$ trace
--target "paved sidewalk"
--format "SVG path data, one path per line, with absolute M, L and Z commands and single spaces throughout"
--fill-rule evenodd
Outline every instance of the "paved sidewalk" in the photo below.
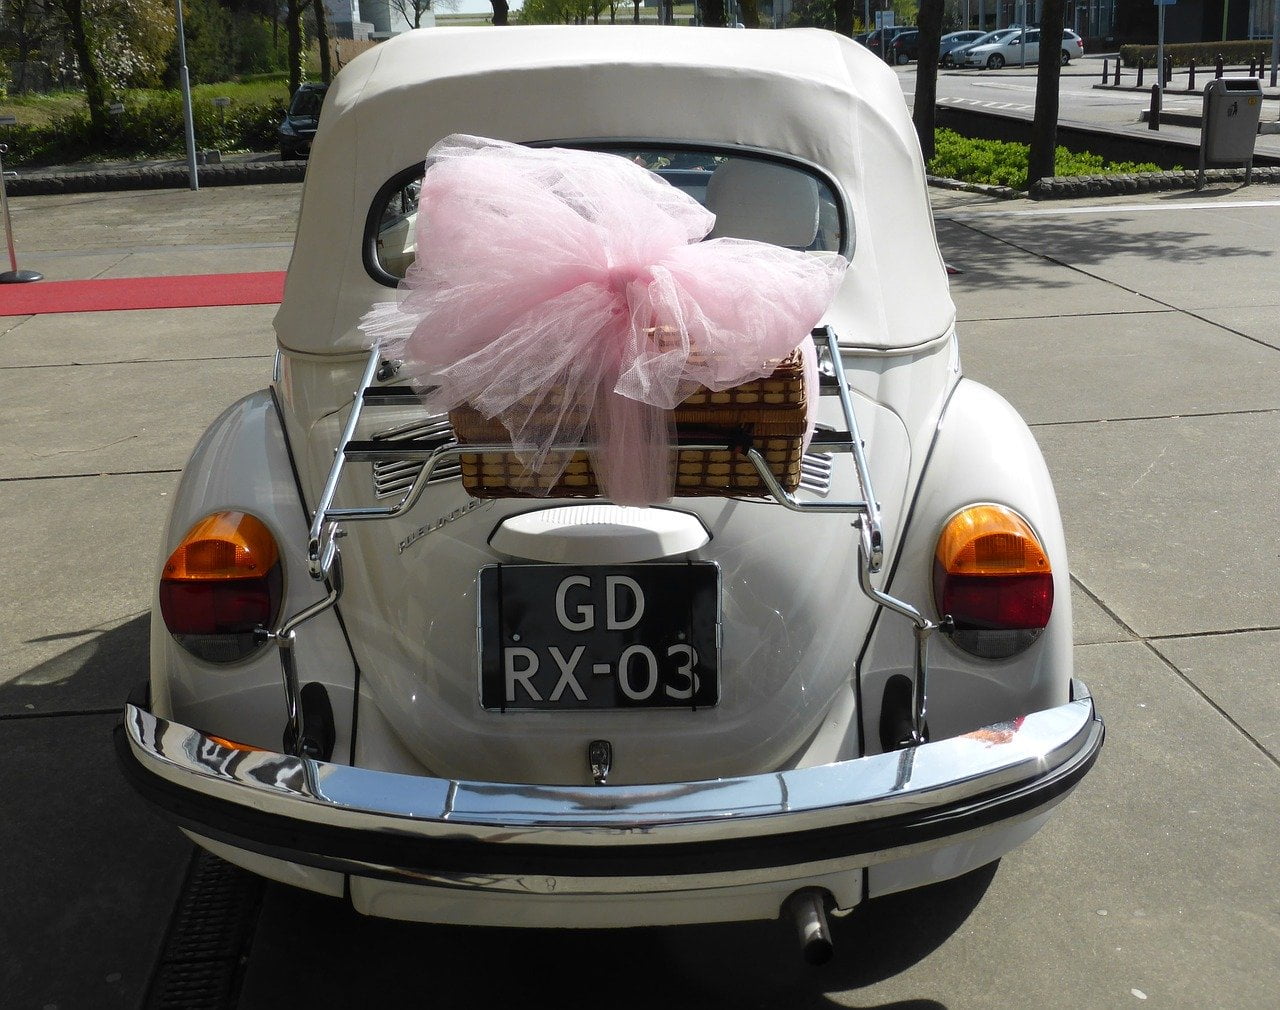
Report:
M 790 937 L 771 924 L 575 934 L 449 929 L 365 921 L 334 901 L 272 885 L 263 891 L 207 859 L 192 865 L 192 846 L 135 799 L 117 772 L 109 732 L 126 692 L 145 677 L 151 583 L 167 499 L 198 433 L 227 404 L 270 378 L 272 306 L 0 317 L 0 629 L 1 853 L 0 1006 L 13 1010 L 203 1005 L 254 1008 L 378 1005 L 491 1006 L 736 1007 L 1273 1007 L 1280 984 L 1280 602 L 1277 480 L 1280 476 L 1280 201 L 1274 188 L 1210 187 L 1207 191 L 1046 205 L 935 191 L 939 241 L 951 265 L 965 372 L 1004 393 L 1027 417 L 1047 456 L 1062 505 L 1073 566 L 1078 674 L 1092 687 L 1109 730 L 1100 764 L 1036 839 L 992 867 L 922 895 L 891 898 L 836 924 L 837 960 L 819 972 L 801 966 Z M 21 265 L 61 278 L 282 270 L 290 257 L 299 185 L 16 198 L 12 204 Z M 193 908 L 215 918 L 193 926 Z

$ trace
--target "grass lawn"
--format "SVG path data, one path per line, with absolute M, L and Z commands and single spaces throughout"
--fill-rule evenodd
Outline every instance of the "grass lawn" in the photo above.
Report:
M 14 115 L 19 125 L 43 126 L 51 123 L 60 116 L 85 111 L 86 106 L 84 94 L 76 90 L 43 95 L 13 96 L 0 100 L 0 115 Z M 288 95 L 287 79 L 262 79 L 245 82 L 223 82 L 212 84 L 192 84 L 192 103 L 210 102 L 217 97 L 229 97 L 234 105 L 273 103 L 284 103 Z M 127 106 L 145 104 L 151 97 L 165 92 L 148 89 L 130 89 L 119 99 Z

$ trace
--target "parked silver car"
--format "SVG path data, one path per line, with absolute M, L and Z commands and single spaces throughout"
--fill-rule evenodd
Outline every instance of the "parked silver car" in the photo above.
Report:
M 958 66 L 956 57 L 969 47 L 988 34 L 977 30 L 964 30 L 950 33 L 941 37 L 939 55 L 941 66 Z
M 1042 32 L 1037 28 L 1015 29 L 1003 37 L 990 42 L 976 44 L 967 49 L 964 56 L 964 65 L 970 67 L 983 67 L 996 70 L 1008 65 L 1023 65 L 1039 63 Z M 1065 66 L 1074 58 L 1082 57 L 1084 52 L 1083 40 L 1072 30 L 1064 29 L 1059 50 L 1059 62 Z

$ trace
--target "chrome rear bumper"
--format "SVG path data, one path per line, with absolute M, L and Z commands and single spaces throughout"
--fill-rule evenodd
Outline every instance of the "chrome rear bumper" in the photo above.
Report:
M 117 734 L 117 749 L 125 772 L 138 790 L 184 828 L 242 849 L 302 864 L 370 877 L 460 888 L 528 892 L 531 878 L 553 881 L 556 894 L 671 892 L 779 881 L 862 867 L 951 845 L 958 839 L 1042 814 L 1071 791 L 1090 769 L 1102 745 L 1104 728 L 1086 688 L 1074 681 L 1071 702 L 956 738 L 830 765 L 732 779 L 634 786 L 546 786 L 455 781 L 382 772 L 268 752 L 245 750 L 127 704 Z

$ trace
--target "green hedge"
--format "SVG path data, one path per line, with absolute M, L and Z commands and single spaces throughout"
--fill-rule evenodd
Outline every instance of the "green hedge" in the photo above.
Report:
M 967 138 L 951 130 L 940 129 L 935 132 L 935 155 L 928 167 L 930 174 L 976 183 L 1004 186 L 1027 190 L 1029 146 L 1020 143 Z M 1106 163 L 1102 157 L 1094 154 L 1073 152 L 1059 145 L 1055 155 L 1055 176 L 1073 176 L 1107 174 L 1126 174 L 1161 171 L 1156 164 L 1127 162 Z
M 113 158 L 160 158 L 181 156 L 185 151 L 185 126 L 180 92 L 151 92 L 145 100 L 128 104 L 123 114 L 110 117 L 105 145 L 92 143 L 87 113 L 79 112 L 63 115 L 46 125 L 20 125 L 9 128 L 10 162 L 16 165 L 38 165 Z M 273 151 L 279 143 L 277 131 L 285 113 L 283 101 L 236 104 L 221 109 L 205 102 L 192 104 L 196 144 L 199 149 Z
M 1251 60 L 1269 60 L 1271 44 L 1269 39 L 1169 44 L 1164 47 L 1166 55 L 1172 58 L 1173 67 L 1186 67 L 1193 58 L 1198 68 L 1214 67 L 1218 54 L 1223 57 L 1225 65 L 1234 66 L 1248 65 Z M 1154 68 L 1157 58 L 1157 47 L 1153 45 L 1126 45 L 1119 48 L 1124 67 L 1137 68 L 1139 58 L 1147 68 Z

